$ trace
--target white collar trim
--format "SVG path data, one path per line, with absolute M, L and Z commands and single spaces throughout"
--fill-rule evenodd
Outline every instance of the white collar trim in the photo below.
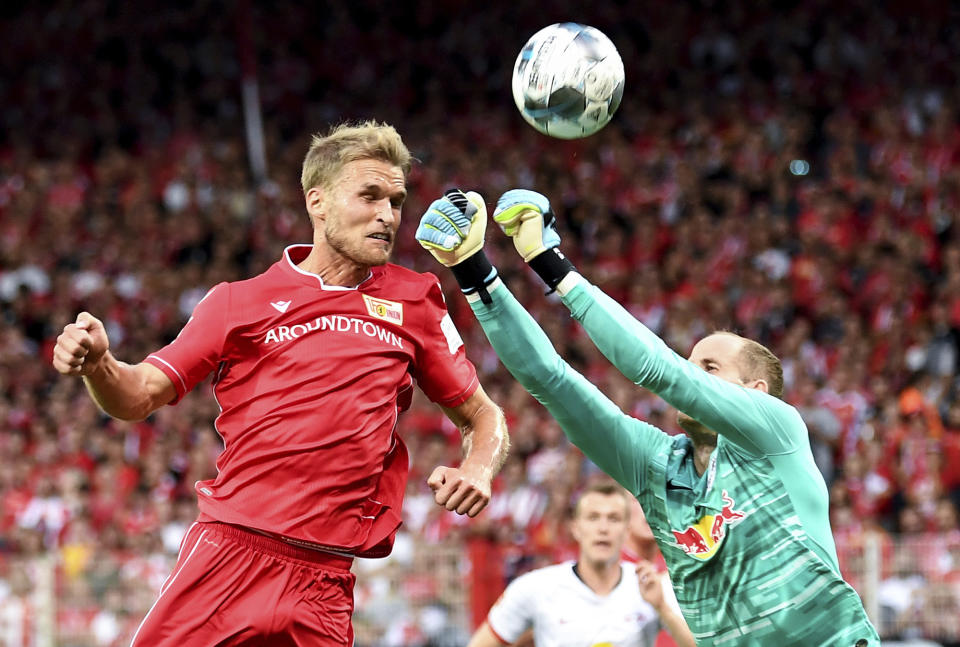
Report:
M 373 276 L 371 272 L 359 283 L 355 286 L 348 286 L 326 285 L 320 275 L 306 271 L 293 262 L 290 256 L 290 251 L 295 248 L 307 248 L 312 249 L 313 245 L 307 244 L 296 244 L 288 246 L 284 250 L 284 259 L 291 268 L 298 273 L 307 276 L 315 278 L 319 282 L 321 290 L 336 291 L 355 291 L 365 282 L 369 280 Z

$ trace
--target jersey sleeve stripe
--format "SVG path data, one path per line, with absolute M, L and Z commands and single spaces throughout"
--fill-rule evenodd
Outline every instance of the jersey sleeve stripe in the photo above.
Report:
M 509 640 L 501 636 L 493 627 L 490 621 L 489 616 L 487 620 L 487 625 L 491 632 L 500 642 L 508 645 L 514 642 L 513 640 Z
M 176 376 L 180 383 L 180 394 L 182 395 L 187 391 L 185 380 L 178 370 L 168 362 L 164 360 L 155 354 L 152 354 L 147 357 L 145 361 L 150 360 L 154 360 L 161 363 L 171 371 Z
M 478 377 L 474 376 L 469 386 L 459 395 L 446 401 L 438 402 L 439 405 L 450 408 L 455 407 L 461 404 L 474 394 L 480 385 Z

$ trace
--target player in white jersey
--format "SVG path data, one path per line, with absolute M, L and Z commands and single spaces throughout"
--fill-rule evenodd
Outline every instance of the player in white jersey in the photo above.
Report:
M 486 620 L 472 637 L 468 647 L 499 647 L 516 642 L 527 630 L 532 629 L 535 647 L 652 647 L 661 626 L 669 632 L 679 647 L 695 647 L 694 639 L 681 615 L 668 580 L 657 573 L 649 561 L 635 565 L 620 562 L 621 550 L 627 535 L 630 514 L 629 501 L 624 490 L 612 481 L 602 481 L 589 485 L 577 503 L 571 528 L 579 547 L 578 560 L 534 570 L 515 579 L 491 609 Z

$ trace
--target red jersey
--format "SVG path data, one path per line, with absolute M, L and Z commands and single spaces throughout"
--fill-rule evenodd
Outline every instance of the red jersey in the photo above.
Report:
M 410 405 L 414 379 L 430 400 L 449 408 L 463 403 L 479 387 L 474 366 L 467 360 L 460 336 L 449 317 L 437 278 L 389 264 L 372 268 L 370 276 L 355 288 L 324 285 L 320 277 L 296 267 L 310 252 L 311 245 L 295 245 L 287 248 L 282 259 L 261 275 L 248 280 L 215 285 L 201 301 L 175 341 L 144 360 L 167 374 L 178 393 L 172 405 L 214 370 L 214 394 L 221 411 L 215 425 L 226 446 L 217 461 L 218 477 L 195 484 L 202 518 L 243 525 L 364 556 L 388 555 L 401 518 L 400 511 L 408 470 L 407 450 L 396 432 L 397 416 Z

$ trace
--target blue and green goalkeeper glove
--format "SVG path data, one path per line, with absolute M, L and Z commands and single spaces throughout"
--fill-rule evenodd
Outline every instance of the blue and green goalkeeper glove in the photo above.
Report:
M 419 243 L 444 265 L 449 267 L 458 264 L 481 249 L 483 245 L 487 214 L 485 205 L 481 196 L 475 192 L 464 193 L 456 188 L 446 191 L 443 197 L 433 202 L 422 217 L 415 235 Z
M 546 250 L 559 246 L 560 238 L 549 201 L 543 194 L 523 189 L 513 189 L 503 194 L 497 202 L 493 217 L 507 235 L 512 237 L 516 249 L 527 263 Z
M 503 194 L 497 202 L 493 217 L 507 235 L 511 236 L 518 252 L 529 265 L 542 278 L 552 291 L 569 272 L 576 270 L 572 263 L 557 249 L 561 240 L 556 225 L 556 221 L 547 198 L 538 192 L 522 189 L 513 189 Z
M 422 217 L 415 234 L 417 241 L 441 263 L 450 268 L 465 294 L 478 293 L 485 303 L 491 303 L 487 288 L 497 277 L 497 271 L 490 263 L 483 251 L 487 214 L 483 198 L 476 192 L 465 193 L 456 188 L 445 192 L 443 197 L 431 203 Z

